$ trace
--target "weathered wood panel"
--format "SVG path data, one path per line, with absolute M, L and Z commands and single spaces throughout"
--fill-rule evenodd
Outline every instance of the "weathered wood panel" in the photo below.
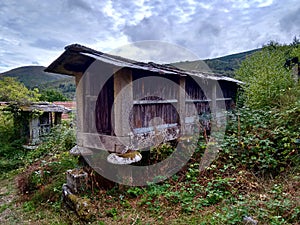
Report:
M 159 121 L 160 124 L 168 124 L 179 123 L 179 115 L 175 106 L 175 105 L 169 103 L 167 104 L 152 104 L 134 105 L 131 112 L 131 119 L 130 123 L 132 129 L 153 126 L 154 120 Z
M 117 137 L 118 136 L 126 136 L 130 132 L 130 128 L 129 119 L 133 103 L 132 77 L 132 70 L 127 68 L 123 68 L 119 70 L 117 70 L 114 74 L 114 127 L 114 131 Z
M 133 70 L 132 76 L 133 78 L 133 100 L 155 100 L 159 98 L 163 100 L 174 99 L 178 99 L 179 92 L 178 88 L 179 82 L 179 76 L 161 75 L 153 72 L 145 71 Z
M 220 81 L 219 84 L 222 91 L 221 96 L 222 94 L 224 98 L 228 98 L 235 99 L 236 96 L 237 84 L 231 82 L 225 81 Z M 220 96 L 220 95 L 221 94 L 217 95 Z
M 78 130 L 83 131 L 85 119 L 84 114 L 84 86 L 81 81 L 83 76 L 83 73 L 79 72 L 77 72 L 73 74 L 75 74 L 76 90 L 76 94 L 77 116 L 76 125 Z
M 108 151 L 121 153 L 124 150 L 125 146 L 129 146 L 130 144 L 130 138 L 129 134 L 125 137 L 120 137 L 108 135 L 98 134 L 85 133 L 81 132 L 77 132 L 77 142 L 78 146 L 82 146 L 90 149 L 99 150 L 108 150 Z
M 186 99 L 201 100 L 206 100 L 207 98 L 205 94 L 205 89 L 203 88 L 208 86 L 208 83 L 203 81 L 196 78 L 186 77 Z
M 104 85 L 99 94 L 97 99 L 95 111 L 96 119 L 95 124 L 96 122 L 96 126 L 98 133 L 110 135 L 113 134 L 112 121 L 112 110 L 114 99 L 114 87 L 113 89 L 114 83 L 113 85 L 114 80 L 112 76 Z

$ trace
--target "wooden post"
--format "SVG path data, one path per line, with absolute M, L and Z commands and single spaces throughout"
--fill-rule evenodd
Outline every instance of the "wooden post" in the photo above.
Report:
M 77 132 L 84 132 L 83 128 L 84 126 L 84 104 L 84 86 L 83 82 L 80 82 L 83 76 L 83 73 L 81 72 L 78 72 L 74 73 L 75 77 L 76 89 L 76 103 L 77 113 L 76 118 Z M 83 147 L 81 142 L 78 138 L 77 144 L 78 146 Z
M 52 114 L 54 113 L 51 112 L 47 112 L 49 113 L 44 113 L 46 114 L 48 118 L 48 122 L 50 126 L 50 130 L 53 126 L 53 115 Z
M 121 137 L 127 136 L 130 131 L 129 117 L 131 109 L 132 109 L 133 102 L 132 79 L 132 71 L 127 68 L 123 68 L 116 71 L 114 71 L 114 129 L 116 136 Z
M 186 77 L 180 77 L 179 84 L 179 88 L 178 105 L 180 121 L 180 131 L 181 135 L 184 135 L 185 133 L 185 115 L 186 117 L 185 109 L 185 102 L 186 98 L 185 93 L 186 93 L 185 89 L 186 83 Z
M 63 112 L 54 112 L 54 124 L 57 125 L 61 123 L 62 113 Z
M 217 89 L 216 84 L 217 86 L 217 81 L 212 81 L 211 84 L 211 112 L 212 118 L 211 116 L 212 123 L 216 123 L 217 121 L 217 117 L 216 119 L 217 113 L 217 100 L 216 102 L 217 96 Z
M 93 72 L 87 71 L 86 71 L 84 75 L 84 82 L 83 86 L 84 112 L 83 110 L 84 118 L 84 125 L 83 130 L 88 133 L 96 133 L 95 118 L 95 108 L 97 99 L 93 95 L 93 85 L 94 79 L 90 76 L 94 76 L 98 75 Z
M 121 68 L 123 69 L 114 70 L 114 107 L 113 111 L 114 115 L 114 131 L 117 137 L 121 137 L 128 136 L 130 129 L 130 124 L 129 117 L 133 104 L 133 99 L 132 76 L 132 70 L 127 68 Z M 124 170 L 123 166 L 118 166 L 118 175 L 122 181 L 128 185 L 132 184 L 132 171 L 127 169 Z M 115 152 L 121 152 L 124 148 L 121 146 L 116 146 Z M 122 190 L 124 189 L 124 185 L 119 185 L 119 189 Z
M 216 82 L 218 81 L 213 81 L 212 84 L 211 92 L 212 90 L 211 97 L 211 102 L 212 100 L 211 104 L 212 110 L 211 110 L 214 115 L 216 113 L 216 109 L 217 105 L 216 103 L 217 95 L 216 97 L 217 93 L 216 88 Z

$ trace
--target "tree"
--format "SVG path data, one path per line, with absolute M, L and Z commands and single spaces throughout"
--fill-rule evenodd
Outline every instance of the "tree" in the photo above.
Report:
M 293 46 L 299 46 L 300 44 L 300 39 L 298 38 L 296 37 L 298 36 L 294 36 L 293 41 L 291 44 Z
M 243 97 L 247 106 L 256 109 L 267 107 L 272 108 L 279 108 L 291 104 L 291 101 L 295 101 L 295 97 L 294 95 L 297 91 L 299 85 L 293 80 L 292 69 L 284 66 L 288 58 L 292 57 L 297 51 L 291 48 L 297 48 L 290 46 L 279 46 L 281 45 L 271 43 L 269 46 L 264 46 L 262 50 L 254 54 L 242 62 L 241 66 L 236 72 L 236 78 L 246 83 L 242 84 L 243 93 Z
M 40 100 L 43 101 L 53 102 L 56 101 L 66 101 L 70 100 L 66 97 L 60 92 L 53 89 L 46 89 L 48 90 L 43 90 L 41 93 L 41 95 Z
M 19 82 L 14 78 L 10 77 L 3 77 L 0 81 L 0 101 L 5 101 L 12 102 L 10 101 L 16 102 L 19 104 L 29 104 L 27 103 L 38 101 L 40 96 L 39 91 L 37 88 L 30 90 L 25 87 L 25 85 Z

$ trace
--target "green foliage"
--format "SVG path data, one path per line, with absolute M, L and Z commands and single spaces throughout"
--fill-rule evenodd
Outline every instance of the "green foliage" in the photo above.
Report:
M 213 59 L 202 60 L 190 61 L 180 62 L 171 64 L 175 66 L 183 69 L 199 71 L 206 72 L 211 72 L 226 75 L 224 76 L 234 77 L 234 71 L 239 68 L 240 65 L 243 60 L 248 56 L 256 52 L 261 50 L 259 49 L 249 51 L 226 56 Z
M 164 143 L 157 146 L 153 147 L 150 148 L 150 161 L 156 163 L 164 160 L 170 156 L 173 153 L 174 149 L 172 145 L 168 143 Z
M 236 166 L 245 166 L 249 169 L 258 174 L 277 174 L 299 163 L 298 157 L 300 156 L 299 147 L 294 141 L 299 138 L 300 131 L 298 126 L 300 107 L 298 106 L 285 111 L 277 111 L 251 110 L 248 108 L 242 108 L 235 112 L 228 114 L 231 118 L 228 125 L 227 134 L 224 139 L 220 156 L 223 159 L 227 161 L 226 163 Z
M 285 66 L 288 59 L 296 56 L 300 57 L 298 46 L 294 47 L 290 46 L 281 46 L 276 43 L 271 42 L 260 51 L 255 53 L 242 62 L 241 66 L 236 72 L 236 78 L 244 82 L 243 89 L 243 97 L 247 106 L 254 109 L 265 108 L 280 108 L 294 103 L 297 98 L 299 98 L 299 85 L 294 81 L 291 69 Z
M 2 73 L 3 76 L 8 77 L 12 77 L 16 79 L 23 84 L 29 89 L 37 88 L 41 90 L 53 89 L 61 93 L 69 99 L 73 99 L 75 94 L 75 78 L 63 75 L 45 72 L 44 71 L 45 67 L 39 66 L 24 66 L 26 67 L 21 67 Z
M 3 76 L 16 78 L 19 81 L 24 84 L 27 88 L 31 89 L 32 88 L 38 87 L 42 84 L 44 84 L 52 81 L 56 81 L 60 80 L 65 79 L 65 76 L 63 75 L 45 72 L 44 71 L 45 67 L 41 66 L 26 66 L 22 67 L 19 67 L 6 72 L 2 73 Z
M 70 100 L 66 97 L 60 92 L 56 90 L 52 89 L 45 89 L 47 90 L 42 90 L 41 92 L 40 101 L 54 102 L 55 101 L 66 101 Z
M 299 91 L 295 85 L 291 83 L 289 78 L 281 75 L 291 76 L 290 68 L 285 68 L 281 65 L 287 57 L 299 55 L 297 40 L 290 46 L 281 46 L 273 41 L 259 53 L 253 54 L 257 64 L 245 63 L 249 69 L 242 68 L 243 72 L 263 73 L 255 78 L 257 82 L 249 83 L 268 90 L 249 89 L 254 93 L 247 92 L 248 83 L 245 87 L 244 97 L 248 107 L 243 107 L 228 113 L 228 124 L 225 137 L 217 159 L 204 171 L 198 172 L 201 158 L 207 146 L 206 138 L 200 138 L 197 146 L 189 145 L 196 150 L 188 163 L 177 174 L 165 181 L 158 184 L 151 183 L 146 187 L 115 187 L 107 191 L 94 189 L 86 192 L 84 196 L 90 196 L 99 212 L 99 217 L 109 224 L 115 223 L 136 224 L 147 222 L 155 224 L 245 224 L 244 216 L 250 216 L 261 224 L 296 224 L 300 219 L 299 191 L 300 139 L 300 110 Z M 44 207 L 60 213 L 61 186 L 65 180 L 65 170 L 76 167 L 77 159 L 70 156 L 67 151 L 75 144 L 74 130 L 62 125 L 53 130 L 44 143 L 34 150 L 25 153 L 21 153 L 19 159 L 26 163 L 27 167 L 19 176 L 18 183 L 20 192 L 30 195 L 30 201 L 23 203 L 23 211 L 29 213 L 34 214 L 37 221 L 44 217 L 44 212 L 34 213 Z M 161 161 L 168 157 L 175 149 L 170 145 L 164 144 L 151 149 L 150 161 L 157 162 Z M 0 134 L 10 133 L 13 125 L 9 115 L 0 114 Z M 0 144 L 4 143 L 0 149 L 0 154 L 6 158 L 11 157 L 18 152 L 14 149 L 13 154 L 6 145 L 14 139 L 8 138 L 7 140 L 0 136 Z M 284 89 L 285 94 L 277 93 L 279 87 Z M 262 178 L 266 176 L 273 178 L 266 182 Z M 104 224 L 104 222 L 97 220 L 93 224 Z M 273 80 L 273 76 L 277 77 L 279 83 Z M 271 64 L 263 67 L 261 65 L 268 62 Z M 293 178 L 285 177 L 289 172 Z M 0 210 L 5 210 L 5 204 Z M 274 182 L 274 177 L 279 180 Z
M 61 152 L 49 153 L 40 159 L 36 159 L 33 163 L 24 168 L 24 171 L 19 174 L 16 179 L 18 189 L 22 196 L 26 196 L 26 200 L 22 205 L 23 210 L 22 214 L 25 213 L 33 221 L 40 221 L 45 220 L 45 224 L 49 224 L 49 218 L 52 222 L 54 218 L 58 222 L 50 224 L 66 224 L 65 219 L 61 218 L 61 214 L 62 210 L 61 206 L 62 200 L 61 196 L 62 186 L 66 181 L 66 177 L 65 173 L 68 169 L 72 169 L 77 166 L 77 158 L 70 155 L 68 151 L 65 150 Z
M 62 124 L 58 125 L 54 128 L 52 128 L 50 134 L 48 134 L 45 138 L 44 142 L 41 144 L 33 151 L 28 152 L 25 161 L 29 164 L 34 162 L 48 154 L 54 154 L 62 152 L 71 150 L 72 147 L 74 147 L 76 142 L 75 131 L 74 129 Z
M 53 129 L 45 141 L 35 149 L 30 151 L 25 155 L 23 160 L 26 164 L 26 167 L 23 172 L 18 175 L 17 184 L 19 191 L 24 194 L 29 194 L 33 193 L 32 201 L 36 204 L 43 202 L 51 203 L 53 202 L 60 201 L 61 189 L 62 185 L 65 181 L 65 174 L 66 170 L 75 168 L 77 164 L 77 158 L 70 155 L 68 151 L 75 145 L 75 139 L 74 130 L 62 125 L 60 125 Z
M 106 210 L 106 215 L 110 217 L 113 217 L 114 220 L 118 219 L 117 218 L 118 212 L 116 208 L 111 208 L 113 209 Z
M 137 187 L 132 187 L 127 190 L 127 194 L 129 194 L 129 196 L 136 197 L 137 197 L 143 194 L 144 192 L 145 191 L 141 188 Z
M 231 186 L 230 182 L 234 180 L 231 178 L 218 178 L 208 183 L 206 188 L 205 190 L 207 194 L 205 199 L 203 200 L 201 204 L 207 206 L 215 204 L 225 199 L 229 196 L 231 195 L 231 193 L 230 188 Z
M 5 112 L 0 110 L 0 173 L 1 175 L 12 170 L 16 169 L 20 166 L 24 164 L 23 159 L 26 153 L 26 152 L 22 147 L 23 140 L 21 139 L 16 139 L 15 134 L 15 129 L 14 124 L 13 117 L 11 113 Z
M 22 83 L 18 82 L 15 78 L 7 77 L 3 77 L 3 79 L 0 79 L 0 101 L 12 101 L 17 102 L 21 104 L 26 104 L 32 102 L 37 101 L 39 97 L 38 89 L 28 90 Z

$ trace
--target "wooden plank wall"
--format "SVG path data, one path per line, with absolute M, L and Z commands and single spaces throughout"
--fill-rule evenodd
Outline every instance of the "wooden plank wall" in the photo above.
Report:
M 159 117 L 164 124 L 169 124 L 178 123 L 179 118 L 177 106 L 179 93 L 179 76 L 174 77 L 166 75 L 159 75 L 155 73 L 133 70 L 133 98 L 135 103 L 132 109 L 131 114 L 131 119 L 130 123 L 132 128 L 138 128 L 151 126 L 150 122 L 154 118 Z M 156 81 L 150 83 L 149 80 L 144 78 L 150 77 L 155 75 Z
M 87 126 L 80 132 L 89 133 L 96 125 L 96 131 L 102 139 L 105 135 L 105 145 L 115 149 L 117 145 L 122 145 L 116 140 L 115 144 L 106 140 L 111 135 L 124 138 L 129 135 L 130 132 L 140 128 L 153 127 L 155 118 L 160 118 L 159 124 L 177 124 L 171 133 L 176 133 L 176 129 L 180 130 L 181 135 L 186 127 L 193 127 L 192 119 L 198 120 L 198 116 L 208 115 L 212 112 L 211 107 L 218 107 L 219 102 L 225 101 L 227 109 L 231 107 L 232 101 L 236 91 L 236 84 L 229 82 L 219 82 L 221 88 L 221 92 L 214 89 L 211 81 L 199 78 L 195 81 L 189 77 L 172 76 L 168 75 L 154 73 L 149 71 L 135 70 L 124 68 L 122 70 L 116 71 L 105 84 L 101 84 L 101 79 L 98 81 L 93 78 L 92 82 L 90 81 L 84 92 L 86 97 L 85 100 L 91 107 L 86 107 L 86 111 L 84 114 Z M 170 80 L 161 79 L 157 82 L 148 82 L 145 78 L 152 76 L 169 79 Z M 115 97 L 119 95 L 123 88 L 132 85 L 127 91 L 121 94 L 120 98 L 117 102 Z M 91 110 L 94 115 L 94 120 L 91 120 Z M 215 104 L 212 104 L 212 99 L 215 99 Z M 112 67 L 106 71 L 113 71 Z M 89 141 L 83 141 L 87 145 Z M 130 126 L 123 130 L 128 124 Z M 209 127 L 209 120 L 206 125 Z M 178 111 L 182 115 L 181 119 Z M 181 128 L 184 123 L 184 129 Z M 199 88 L 198 82 L 201 84 Z

